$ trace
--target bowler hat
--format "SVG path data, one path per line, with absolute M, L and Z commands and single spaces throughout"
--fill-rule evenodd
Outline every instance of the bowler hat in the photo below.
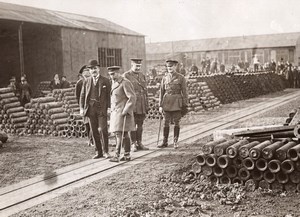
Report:
M 135 63 L 137 64 L 141 64 L 142 60 L 141 58 L 131 58 L 130 60 Z
M 96 66 L 100 66 L 97 60 L 93 59 L 91 60 L 89 60 L 87 66 L 85 67 L 90 68 Z
M 168 59 L 170 60 L 166 60 L 166 65 L 168 66 L 172 66 L 178 64 L 178 61 L 176 60 L 172 60 Z
M 119 66 L 111 66 L 107 68 L 108 72 L 111 72 L 119 70 L 121 67 Z
M 88 65 L 84 65 L 80 68 L 79 73 L 80 74 L 82 74 L 85 68 L 86 70 L 87 66 Z

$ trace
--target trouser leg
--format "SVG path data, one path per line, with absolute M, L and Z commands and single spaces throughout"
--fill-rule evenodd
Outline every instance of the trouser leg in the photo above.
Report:
M 98 154 L 99 155 L 103 155 L 102 147 L 100 138 L 100 134 L 98 130 L 98 118 L 96 112 L 90 112 L 89 117 L 89 119 L 90 127 L 93 139 L 93 143 L 95 144 Z
M 99 131 L 101 138 L 102 147 L 104 152 L 107 153 L 108 153 L 109 149 L 108 148 L 108 131 L 107 120 L 107 116 L 103 115 L 104 116 L 99 116 L 98 119 L 99 127 Z

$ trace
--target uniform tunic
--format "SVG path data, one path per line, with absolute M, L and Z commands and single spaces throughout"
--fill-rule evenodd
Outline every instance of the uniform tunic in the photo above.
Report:
M 136 73 L 131 70 L 128 71 L 124 73 L 124 77 L 128 79 L 132 84 L 136 95 L 136 101 L 134 109 L 134 113 L 137 114 L 146 114 L 148 109 L 148 103 L 147 84 L 145 75 L 140 72 Z

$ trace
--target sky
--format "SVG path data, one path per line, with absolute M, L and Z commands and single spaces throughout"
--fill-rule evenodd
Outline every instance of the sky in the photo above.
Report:
M 213 38 L 232 36 L 254 35 L 295 32 L 300 32 L 300 0 L 0 0 L 0 2 L 4 2 L 73 13 L 103 18 L 145 35 L 146 43 L 156 42 Z

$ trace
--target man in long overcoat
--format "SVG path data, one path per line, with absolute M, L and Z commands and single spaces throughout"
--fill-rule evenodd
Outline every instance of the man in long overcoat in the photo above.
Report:
M 129 131 L 135 131 L 134 110 L 136 99 L 133 86 L 131 82 L 127 78 L 122 77 L 119 66 L 108 67 L 108 73 L 112 81 L 111 100 L 111 107 L 110 128 L 110 132 L 115 134 L 116 138 L 116 149 L 114 157 L 109 160 L 113 162 L 118 162 L 121 160 L 130 161 L 130 152 L 131 148 L 130 141 L 128 134 Z M 120 159 L 122 139 L 124 142 L 124 156 Z
M 179 63 L 175 60 L 166 60 L 167 69 L 168 73 L 163 77 L 160 88 L 159 106 L 159 111 L 164 113 L 163 143 L 157 147 L 162 148 L 168 146 L 168 138 L 169 134 L 170 122 L 173 121 L 174 123 L 174 138 L 173 142 L 174 148 L 178 147 L 177 141 L 178 142 L 180 127 L 179 123 L 181 119 L 183 113 L 182 112 L 186 110 L 188 98 L 186 81 L 184 77 L 180 74 L 175 72 L 176 65 Z
M 108 151 L 108 138 L 107 115 L 107 111 L 110 106 L 110 97 L 111 85 L 109 79 L 105 77 L 100 75 L 100 67 L 97 60 L 90 60 L 87 66 L 90 70 L 92 76 L 83 81 L 83 84 L 80 96 L 80 115 L 88 117 L 93 139 L 93 144 L 95 144 L 97 150 L 97 154 L 93 158 L 95 159 L 103 157 L 108 158 L 110 157 Z M 104 153 L 102 152 L 104 148 Z
M 130 136 L 132 144 L 133 151 L 144 150 L 149 150 L 149 148 L 145 147 L 142 143 L 143 124 L 148 110 L 149 109 L 148 102 L 147 84 L 145 75 L 141 72 L 142 60 L 143 59 L 137 58 L 131 58 L 131 69 L 128 71 L 124 73 L 124 77 L 129 80 L 132 84 L 133 85 L 136 97 L 136 102 L 134 108 L 134 118 L 136 126 L 136 131 L 132 131 L 130 132 Z

